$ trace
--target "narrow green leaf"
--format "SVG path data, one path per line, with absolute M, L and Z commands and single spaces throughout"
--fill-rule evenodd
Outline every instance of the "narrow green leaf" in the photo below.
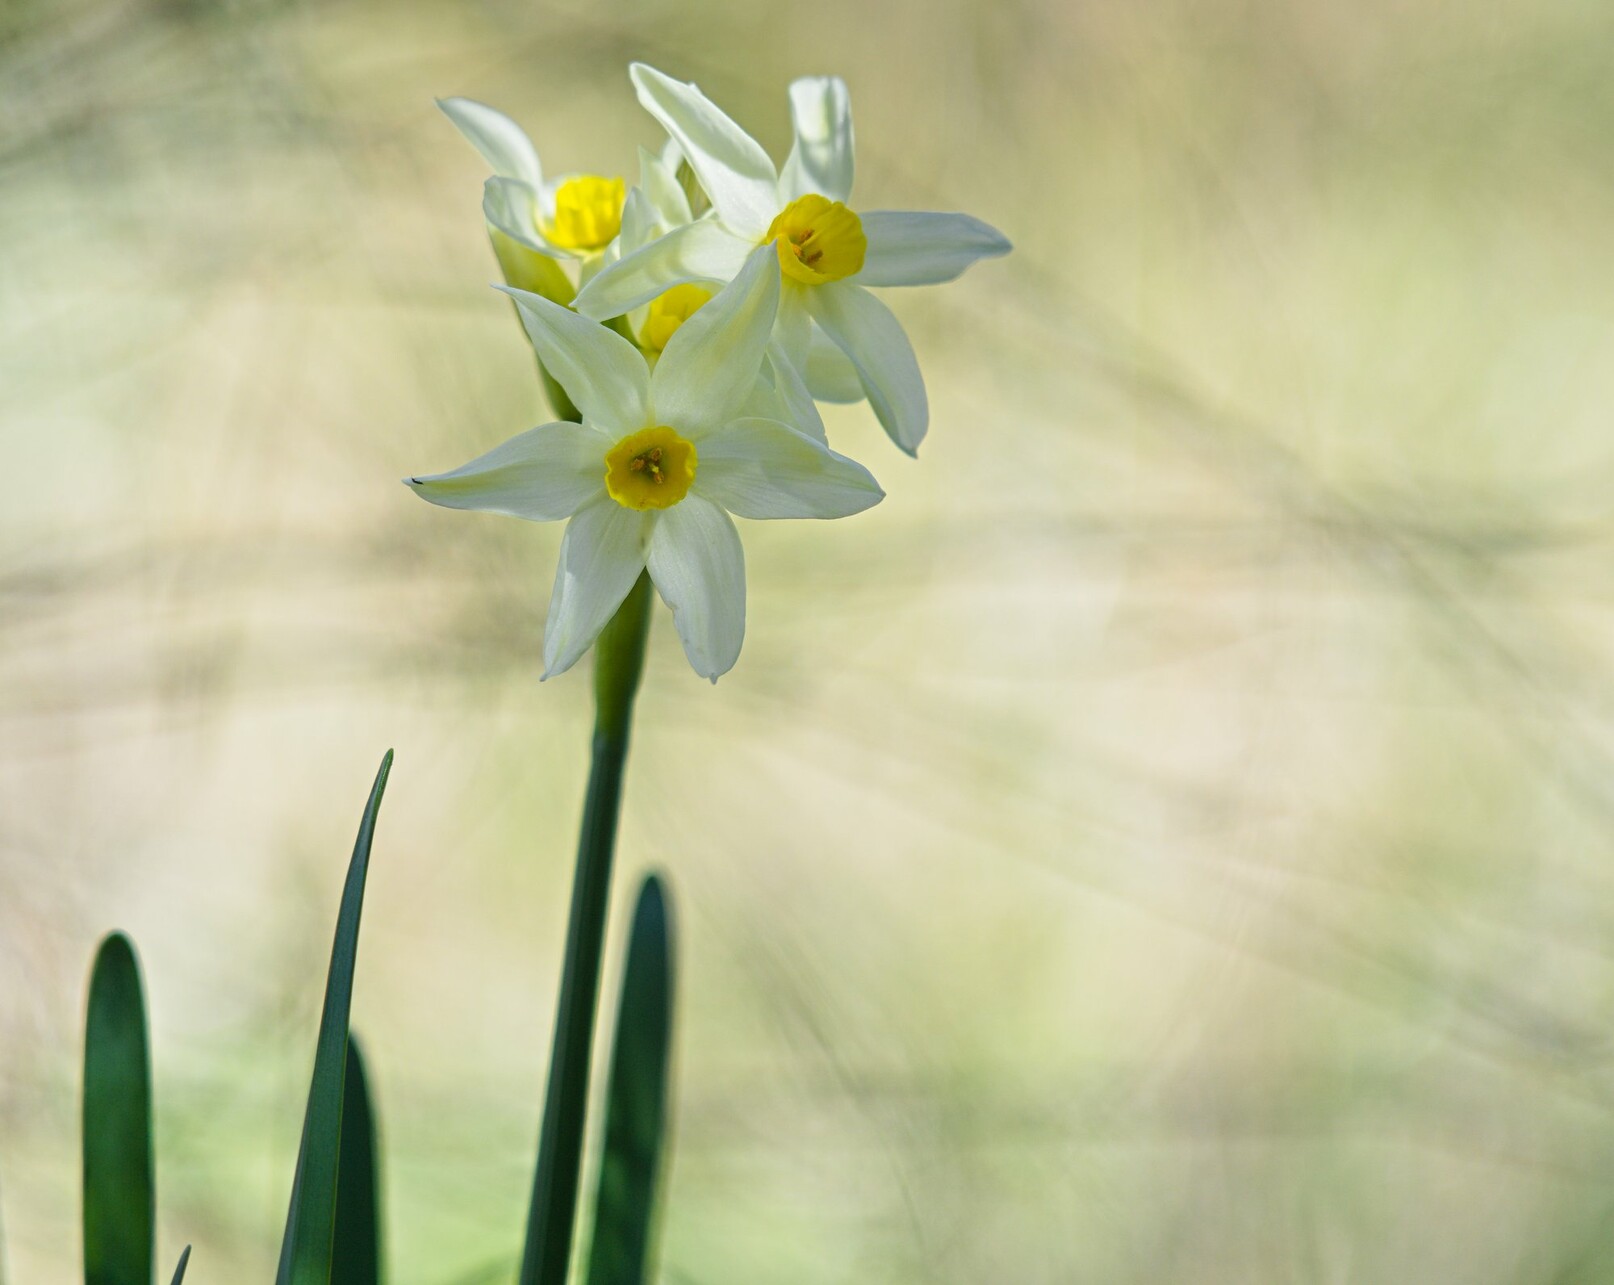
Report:
M 191 1252 L 191 1246 L 187 1244 L 180 1257 L 172 1281 L 172 1285 L 182 1285 Z
M 82 1122 L 83 1144 L 83 1248 L 86 1285 L 150 1285 L 153 1279 L 155 1202 L 151 1126 L 151 1080 L 145 1008 L 139 964 L 131 941 L 119 932 L 103 939 L 92 968 L 86 1025 Z
M 668 1086 L 675 989 L 675 929 L 665 886 L 654 873 L 644 879 L 635 911 L 620 997 L 607 1092 L 604 1141 L 586 1285 L 642 1285 L 653 1276 L 653 1241 L 658 1181 L 662 1169 L 668 1113 Z
M 376 1124 L 364 1062 L 356 1034 L 349 1037 L 345 1077 L 333 1255 L 330 1279 L 332 1285 L 380 1285 L 379 1173 Z
M 393 759 L 390 749 L 383 759 L 366 805 L 343 891 L 334 940 L 310 1090 L 277 1276 L 277 1285 L 330 1285 L 332 1270 L 350 1008 L 363 894 L 376 817 Z

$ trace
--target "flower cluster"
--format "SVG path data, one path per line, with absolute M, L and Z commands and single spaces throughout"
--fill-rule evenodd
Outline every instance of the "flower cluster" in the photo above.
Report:
M 688 660 L 713 682 L 736 662 L 744 635 L 744 554 L 730 518 L 845 517 L 874 505 L 884 494 L 867 468 L 829 448 L 816 402 L 868 402 L 893 442 L 913 455 L 928 428 L 928 403 L 914 352 L 898 320 L 868 287 L 939 284 L 954 279 L 976 260 L 1010 250 L 1002 234 L 965 214 L 852 210 L 854 151 L 849 94 L 839 78 L 805 78 L 789 87 L 795 143 L 781 171 L 758 143 L 696 88 L 637 63 L 629 71 L 640 102 L 670 136 L 659 155 L 641 149 L 638 186 L 594 174 L 545 179 L 536 149 L 518 125 L 490 107 L 459 97 L 439 105 L 495 171 L 484 186 L 483 209 L 506 282 L 541 365 L 575 407 L 577 418 L 534 428 L 454 471 L 407 482 L 431 503 L 545 521 L 569 518 L 544 636 L 546 676 L 566 670 L 584 654 L 645 571 L 671 609 Z

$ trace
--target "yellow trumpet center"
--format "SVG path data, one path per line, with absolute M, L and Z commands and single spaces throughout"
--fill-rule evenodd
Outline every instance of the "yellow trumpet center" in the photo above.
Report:
M 711 292 L 693 284 L 681 284 L 671 288 L 658 296 L 650 303 L 648 313 L 639 335 L 640 346 L 647 352 L 660 353 L 674 334 L 690 316 L 713 297 Z
M 553 218 L 544 232 L 549 241 L 564 248 L 584 251 L 603 248 L 619 233 L 626 186 L 621 178 L 607 179 L 599 176 L 585 175 L 568 179 L 556 190 Z
M 784 274 L 797 281 L 812 285 L 841 279 L 857 273 L 864 264 L 867 241 L 858 215 L 839 202 L 832 202 L 819 194 L 809 194 L 791 203 L 774 219 L 763 239 L 774 242 Z
M 622 506 L 639 511 L 670 508 L 686 497 L 696 473 L 697 453 L 694 445 L 668 426 L 655 426 L 624 437 L 607 452 L 605 479 L 608 495 Z

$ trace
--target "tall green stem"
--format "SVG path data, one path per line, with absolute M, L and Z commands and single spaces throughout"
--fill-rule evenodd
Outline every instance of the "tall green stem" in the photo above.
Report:
M 578 852 L 534 1186 L 520 1279 L 521 1285 L 564 1285 L 569 1265 L 576 1208 L 587 1093 L 613 855 L 633 705 L 643 665 L 650 609 L 650 581 L 643 573 L 595 644 L 595 716 L 591 767 Z

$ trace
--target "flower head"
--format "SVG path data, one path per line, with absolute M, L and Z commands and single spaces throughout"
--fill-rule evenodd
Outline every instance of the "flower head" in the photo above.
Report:
M 745 609 L 744 556 L 730 513 L 744 518 L 845 517 L 876 504 L 884 493 L 865 468 L 783 421 L 750 411 L 805 395 L 790 373 L 769 375 L 765 356 L 779 305 L 780 275 L 771 245 L 752 251 L 733 280 L 671 333 L 653 367 L 643 351 L 614 332 L 536 294 L 508 288 L 539 357 L 581 411 L 582 423 L 558 422 L 531 429 L 451 473 L 406 479 L 417 494 L 436 504 L 543 521 L 569 518 L 544 634 L 545 676 L 565 671 L 589 648 L 645 568 L 672 614 L 691 666 L 714 682 L 735 663 L 743 640 Z
M 566 175 L 546 183 L 536 149 L 522 129 L 513 120 L 490 107 L 465 97 L 439 100 L 439 106 L 495 171 L 484 185 L 484 214 L 490 226 L 525 248 L 554 258 L 588 260 L 599 257 L 619 234 L 627 191 L 623 179 L 589 174 Z
M 711 200 L 712 212 L 622 255 L 592 278 L 576 298 L 577 311 L 600 320 L 637 308 L 679 283 L 730 281 L 757 245 L 773 245 L 784 287 L 778 315 L 779 347 L 813 381 L 813 391 L 827 400 L 845 400 L 846 376 L 812 339 L 820 329 L 851 364 L 853 377 L 893 441 L 913 454 L 928 428 L 928 406 L 916 359 L 899 321 L 864 287 L 935 284 L 953 280 L 978 259 L 1008 253 L 1009 241 L 987 224 L 963 214 L 874 211 L 859 214 L 849 207 L 854 171 L 854 141 L 849 98 L 844 82 L 834 77 L 800 79 L 789 88 L 795 143 L 782 170 L 777 170 L 761 146 L 696 88 L 637 62 L 629 70 L 641 103 L 668 130 Z

